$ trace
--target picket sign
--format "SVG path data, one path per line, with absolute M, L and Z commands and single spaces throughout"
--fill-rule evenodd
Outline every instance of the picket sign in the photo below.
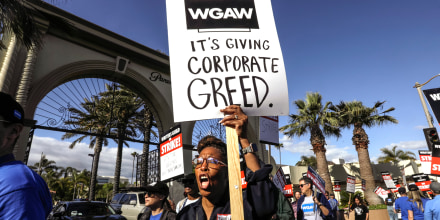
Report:
M 230 199 L 231 216 L 232 216 L 234 220 L 243 220 L 244 218 L 243 206 L 242 185 L 241 175 L 240 168 L 239 149 L 238 142 L 238 137 L 236 132 L 234 128 L 226 127 L 227 156 L 228 160 L 229 189 Z

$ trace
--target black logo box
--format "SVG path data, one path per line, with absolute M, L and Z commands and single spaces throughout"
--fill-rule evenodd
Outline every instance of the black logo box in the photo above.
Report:
M 258 21 L 255 6 L 254 0 L 185 0 L 185 10 L 187 25 L 187 29 L 216 29 L 220 28 L 237 29 L 259 29 Z M 250 19 L 242 18 L 244 19 L 235 19 L 231 18 L 223 19 L 214 19 L 209 16 L 205 19 L 197 18 L 199 19 L 193 19 L 188 9 L 193 9 L 195 12 L 198 8 L 204 11 L 207 9 L 211 9 L 213 8 L 218 8 L 225 12 L 229 8 L 236 8 L 239 10 L 243 9 L 247 10 L 249 9 L 253 9 L 252 15 Z

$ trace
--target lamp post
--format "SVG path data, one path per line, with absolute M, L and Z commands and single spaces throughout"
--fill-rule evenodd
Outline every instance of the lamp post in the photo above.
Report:
M 435 127 L 434 126 L 432 122 L 432 118 L 429 112 L 423 97 L 421 87 L 422 87 L 428 83 L 433 79 L 439 76 L 440 76 L 440 74 L 437 74 L 431 78 L 426 82 L 422 84 L 419 84 L 417 81 L 413 88 L 417 88 L 420 99 L 421 100 L 425 115 L 427 119 L 428 123 L 430 127 L 431 128 Z

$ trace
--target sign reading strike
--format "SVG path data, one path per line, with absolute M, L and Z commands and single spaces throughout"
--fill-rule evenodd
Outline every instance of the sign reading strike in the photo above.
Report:
M 433 147 L 431 159 L 431 174 L 433 175 L 440 176 L 440 145 L 436 144 L 434 144 Z
M 388 189 L 395 189 L 396 187 L 390 173 L 388 172 L 381 172 L 383 178 L 386 185 Z
M 272 116 L 288 114 L 288 97 L 286 76 L 282 54 L 277 34 L 270 0 L 187 0 L 179 1 L 167 0 L 167 14 L 173 102 L 175 122 L 216 118 L 224 117 L 218 110 L 232 104 L 239 105 L 250 116 Z
M 374 191 L 375 193 L 384 199 L 388 197 L 387 196 L 389 192 L 385 190 L 379 186 L 377 186 Z
M 174 127 L 169 131 L 160 137 L 160 159 L 161 181 L 163 181 L 184 174 L 183 152 L 183 148 L 182 135 L 180 125 Z
M 333 185 L 334 189 L 334 191 L 339 192 L 341 191 L 341 181 L 337 181 L 335 180 Z
M 431 154 L 433 152 L 424 150 L 419 150 L 419 155 L 421 163 L 421 168 L 424 174 L 430 174 L 431 172 L 431 159 L 432 161 Z
M 346 191 L 350 193 L 355 193 L 355 188 L 356 178 L 355 176 L 347 175 L 347 180 Z
M 424 94 L 427 99 L 436 118 L 440 125 L 440 88 L 434 88 L 436 89 L 431 89 L 423 90 Z
M 430 189 L 429 187 L 431 183 L 431 180 L 430 180 L 428 175 L 424 174 L 413 174 L 412 177 L 415 183 L 421 191 L 430 191 Z

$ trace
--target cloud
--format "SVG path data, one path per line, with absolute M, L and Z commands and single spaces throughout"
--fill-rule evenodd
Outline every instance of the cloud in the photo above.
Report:
M 419 126 L 415 126 L 414 129 L 418 130 L 422 130 L 427 127 L 424 125 L 417 125 Z
M 92 164 L 92 157 L 87 155 L 95 152 L 87 146 L 89 144 L 79 143 L 73 149 L 69 149 L 70 142 L 56 140 L 56 139 L 48 137 L 42 137 L 34 136 L 29 157 L 28 165 L 32 165 L 39 162 L 42 151 L 48 160 L 52 160 L 56 162 L 56 166 L 67 167 L 73 167 L 79 170 L 88 169 L 90 172 Z M 116 160 L 117 147 L 107 147 L 103 147 L 100 156 L 99 162 L 98 175 L 103 176 L 114 176 Z M 126 177 L 131 181 L 133 162 L 133 156 L 130 154 L 135 151 L 139 154 L 142 153 L 142 150 L 133 148 L 124 147 L 121 168 L 121 176 Z
M 328 161 L 332 161 L 339 164 L 339 159 L 343 159 L 347 162 L 352 162 L 357 161 L 357 154 L 352 152 L 355 152 L 353 147 L 346 147 L 342 148 L 331 144 L 326 145 L 326 153 L 326 157 Z M 282 136 L 284 138 L 280 139 L 280 143 L 283 143 L 284 147 L 282 150 L 285 150 L 295 154 L 299 154 L 299 156 L 310 156 L 314 155 L 311 144 L 309 142 L 303 141 L 296 143 L 291 139 L 286 136 Z
M 395 146 L 397 145 L 399 149 L 405 149 L 414 150 L 421 149 L 425 149 L 427 148 L 427 144 L 426 141 L 422 140 L 420 141 L 404 141 L 397 143 L 392 143 L 389 145 L 385 146 L 386 148 L 391 149 Z

